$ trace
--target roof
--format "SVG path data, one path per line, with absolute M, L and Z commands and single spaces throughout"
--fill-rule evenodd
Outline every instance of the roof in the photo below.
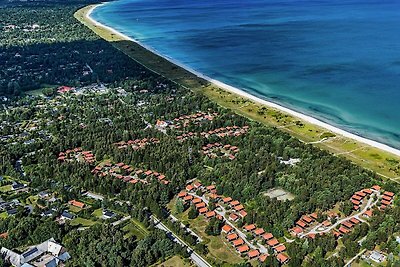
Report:
M 248 252 L 248 254 L 249 258 L 253 258 L 259 256 L 260 254 L 261 253 L 257 250 L 252 250 Z
M 232 242 L 232 244 L 236 247 L 241 245 L 244 244 L 244 240 L 240 238 L 237 239 Z
M 81 208 L 84 208 L 85 206 L 85 204 L 81 202 L 74 200 L 70 200 L 68 203 L 73 206 Z
M 373 215 L 373 210 L 370 209 L 366 211 L 362 214 L 365 216 L 370 217 Z
M 248 245 L 244 245 L 239 247 L 238 248 L 237 250 L 241 253 L 246 252 L 250 249 Z
M 289 260 L 288 256 L 283 253 L 279 253 L 276 257 L 279 262 L 282 263 L 287 262 L 285 261 Z
M 191 185 L 187 185 L 186 188 L 186 190 L 190 191 L 194 189 L 195 188 Z
M 302 220 L 307 223 L 309 224 L 310 223 L 314 220 L 313 219 L 306 215 L 302 217 Z
M 244 206 L 240 204 L 240 205 L 235 206 L 234 208 L 236 211 L 240 211 L 244 209 Z
M 301 220 L 300 220 L 296 222 L 297 225 L 303 228 L 305 228 L 307 226 L 306 223 Z
M 386 191 L 385 190 L 384 195 L 391 197 L 395 196 L 394 195 L 394 193 L 392 192 Z
M 205 216 L 207 218 L 214 217 L 216 215 L 215 211 L 210 211 L 206 213 Z
M 267 254 L 263 254 L 259 256 L 259 260 L 260 262 L 264 262 L 267 258 L 269 255 Z
M 349 221 L 354 224 L 359 224 L 360 222 L 357 218 L 353 217 L 349 220 Z
M 74 217 L 75 216 L 67 211 L 62 211 L 64 212 L 60 215 L 63 217 L 69 219 L 73 219 Z
M 247 212 L 245 210 L 241 210 L 239 213 L 239 215 L 243 218 L 247 216 Z
M 347 228 L 352 228 L 354 226 L 350 221 L 349 219 L 348 221 L 341 222 L 343 223 L 341 224 Z
M 273 249 L 277 252 L 280 253 L 286 250 L 286 249 L 285 245 L 281 244 L 277 246 Z
M 229 219 L 233 220 L 234 221 L 238 219 L 238 215 L 234 214 L 236 213 L 231 213 L 229 217 Z
M 199 211 L 200 214 L 206 213 L 208 210 L 208 208 L 204 207 L 205 208 L 200 208 Z
M 297 226 L 291 229 L 291 231 L 297 235 L 303 232 L 303 229 L 300 227 Z
M 228 226 L 227 224 L 223 226 L 222 229 L 223 232 L 227 232 L 227 233 L 231 231 L 233 229 L 229 224 Z
M 264 240 L 268 240 L 273 238 L 273 234 L 271 233 L 266 233 L 262 235 L 262 236 Z
M 234 200 L 229 203 L 229 204 L 234 207 L 235 206 L 239 205 L 241 203 L 239 202 L 240 201 Z
M 225 197 L 227 198 L 223 198 L 223 202 L 226 203 L 232 201 L 232 198 L 230 197 Z
M 265 233 L 264 229 L 263 228 L 259 228 L 254 230 L 254 234 L 259 235 L 261 235 Z
M 226 237 L 228 241 L 232 241 L 237 239 L 238 237 L 239 236 L 235 233 L 231 233 L 233 234 L 226 235 L 228 236 Z
M 375 185 L 370 188 L 377 191 L 379 191 L 381 190 L 381 187 L 378 185 Z
M 275 238 L 272 239 L 268 241 L 267 240 L 267 245 L 271 247 L 273 247 L 279 244 L 279 241 Z

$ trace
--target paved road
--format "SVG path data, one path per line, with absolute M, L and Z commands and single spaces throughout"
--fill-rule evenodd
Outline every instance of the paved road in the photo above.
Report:
M 208 262 L 192 249 L 182 240 L 177 236 L 166 226 L 158 219 L 154 216 L 152 214 L 151 218 L 155 224 L 155 227 L 166 232 L 172 241 L 179 244 L 184 247 L 187 247 L 187 251 L 190 253 L 190 257 L 195 264 L 200 267 L 213 267 Z

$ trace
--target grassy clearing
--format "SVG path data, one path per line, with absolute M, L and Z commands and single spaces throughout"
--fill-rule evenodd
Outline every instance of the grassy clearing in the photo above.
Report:
M 335 134 L 320 127 L 300 120 L 290 115 L 284 113 L 276 109 L 261 105 L 250 100 L 224 90 L 204 80 L 143 48 L 139 44 L 126 40 L 119 36 L 114 34 L 105 28 L 94 24 L 86 18 L 86 13 L 90 10 L 92 6 L 88 6 L 78 10 L 75 14 L 75 18 L 92 30 L 102 38 L 110 42 L 115 47 L 126 54 L 134 60 L 149 69 L 187 88 L 191 89 L 195 92 L 203 94 L 220 105 L 233 111 L 239 114 L 268 125 L 277 127 L 307 143 L 312 142 L 320 142 L 315 145 L 321 148 L 342 156 L 353 161 L 361 166 L 376 172 L 384 178 L 388 178 L 400 183 L 400 157 L 355 141 L 351 139 L 342 137 L 337 138 Z M 321 141 L 324 137 L 328 140 Z
M 70 224 L 73 226 L 78 226 L 89 227 L 95 224 L 96 224 L 96 222 L 86 219 L 78 217 L 76 218 L 72 220 L 71 220 Z
M 69 205 L 69 210 L 73 213 L 79 213 L 82 209 L 78 207 L 71 205 Z
M 0 188 L 0 192 L 5 193 L 11 191 L 12 187 L 12 185 L 4 185 L 6 186 L 1 186 Z
M 39 196 L 35 195 L 31 196 L 29 196 L 26 200 L 26 204 L 30 204 L 34 206 L 38 205 L 37 204 L 37 200 L 39 199 Z
M 180 257 L 178 256 L 174 256 L 170 258 L 162 263 L 161 263 L 155 266 L 162 267 L 189 267 L 194 266 Z
M 98 218 L 102 218 L 103 213 L 101 212 L 103 211 L 102 208 L 100 208 L 96 210 L 92 213 L 93 216 Z
M 133 219 L 131 220 L 130 220 L 128 224 L 122 228 L 122 230 L 127 233 L 123 236 L 126 238 L 133 237 L 131 236 L 136 236 L 137 239 L 142 239 L 149 234 L 149 231 L 139 222 Z

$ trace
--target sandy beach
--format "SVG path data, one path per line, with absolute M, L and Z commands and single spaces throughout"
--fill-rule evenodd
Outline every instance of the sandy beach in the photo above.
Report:
M 196 71 L 173 59 L 161 54 L 157 51 L 118 31 L 113 28 L 94 20 L 91 16 L 92 11 L 99 6 L 107 4 L 108 3 L 103 3 L 91 7 L 86 14 L 86 18 L 98 27 L 102 27 L 106 29 L 124 40 L 128 40 L 136 43 L 148 50 L 178 66 L 192 73 L 198 77 L 208 81 L 225 90 L 251 100 L 255 102 L 281 111 L 306 122 L 316 125 L 334 133 L 340 135 L 382 150 L 391 153 L 400 157 L 400 150 L 378 142 L 373 140 L 368 139 L 336 127 L 313 117 L 296 111 L 266 100 L 257 97 L 232 86 L 226 84 Z

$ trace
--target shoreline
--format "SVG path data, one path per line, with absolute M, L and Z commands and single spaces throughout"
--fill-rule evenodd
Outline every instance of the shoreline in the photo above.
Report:
M 115 29 L 92 18 L 91 15 L 95 8 L 104 5 L 108 3 L 103 3 L 91 6 L 87 13 L 85 15 L 86 19 L 95 25 L 95 26 L 104 28 L 118 36 L 123 40 L 131 41 L 139 45 L 145 49 L 193 74 L 199 78 L 203 79 L 220 88 L 226 91 L 248 99 L 262 105 L 273 108 L 290 115 L 301 120 L 317 126 L 336 134 L 359 142 L 398 156 L 400 156 L 400 150 L 374 140 L 366 138 L 331 125 L 316 118 L 288 108 L 281 105 L 258 97 L 246 92 L 205 75 L 169 57 L 159 53 L 159 52 L 120 32 Z M 159 74 L 157 71 L 150 69 L 154 72 Z

